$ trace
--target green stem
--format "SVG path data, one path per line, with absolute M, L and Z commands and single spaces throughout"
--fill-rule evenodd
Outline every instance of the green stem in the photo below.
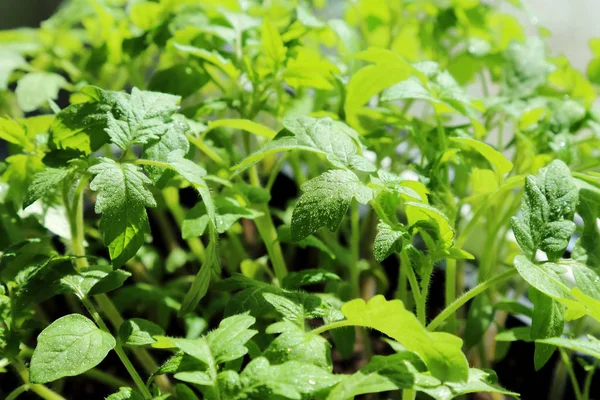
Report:
M 405 251 L 400 252 L 401 263 L 401 267 L 406 269 L 406 271 L 413 296 L 415 302 L 416 310 L 417 317 L 424 326 L 426 321 L 425 309 L 424 305 L 425 301 L 422 296 L 411 262 Z
M 517 269 L 511 269 L 497 276 L 479 284 L 459 297 L 441 312 L 435 319 L 431 321 L 427 327 L 428 331 L 433 331 L 443 322 L 456 312 L 456 310 L 463 306 L 467 302 L 484 291 L 490 288 L 507 281 L 517 274 Z
M 117 341 L 114 349 L 122 363 L 132 378 L 138 389 L 144 398 L 149 399 L 153 398 L 151 394 L 133 365 L 126 354 L 121 344 Z M 90 300 L 84 297 L 81 301 L 88 311 L 100 329 L 110 334 L 110 331 L 102 319 L 95 307 Z
M 14 400 L 23 393 L 29 390 L 29 384 L 24 384 L 18 387 L 10 393 L 9 394 L 5 399 L 6 400 Z
M 126 381 L 96 368 L 84 372 L 86 373 L 83 374 L 92 379 L 105 384 L 112 387 L 117 390 L 121 387 L 126 387 L 130 386 L 130 383 Z
M 351 276 L 350 279 L 355 298 L 360 297 L 360 281 L 359 258 L 360 235 L 359 224 L 360 217 L 359 212 L 359 206 L 357 201 L 353 200 L 351 207 L 351 237 L 350 239 L 352 262 L 350 266 L 350 272 Z
M 449 307 L 456 297 L 457 279 L 457 263 L 455 259 L 446 259 L 446 270 L 445 293 L 445 306 Z M 451 334 L 456 331 L 456 327 L 457 321 L 456 314 L 452 314 L 448 319 L 448 330 Z
M 312 330 L 311 333 L 318 335 L 329 330 L 345 327 L 349 326 L 353 326 L 354 325 L 345 320 L 341 321 L 337 321 L 324 325 L 321 326 Z
M 575 393 L 576 400 L 584 400 L 579 385 L 578 381 L 571 364 L 571 361 L 565 350 L 559 347 L 560 352 L 562 361 L 564 364 L 569 374 L 573 389 Z
M 584 389 L 583 393 L 584 399 L 589 400 L 590 398 L 590 391 L 593 377 L 599 362 L 599 360 L 595 359 L 593 366 L 587 374 L 585 380 L 584 385 Z
M 173 216 L 180 229 L 185 218 L 185 210 L 181 206 L 179 202 L 179 196 L 177 188 L 170 187 L 163 190 L 163 194 L 167 207 Z M 187 245 L 200 262 L 204 262 L 205 256 L 205 247 L 199 238 L 191 238 L 186 240 Z
M 256 206 L 257 210 L 264 214 L 254 220 L 258 231 L 267 249 L 274 271 L 277 280 L 279 285 L 287 274 L 287 269 L 277 234 L 276 230 L 273 224 L 270 210 L 268 204 L 260 204 Z M 256 166 L 252 166 L 249 171 L 251 184 L 256 187 L 261 187 L 260 182 L 256 168 Z
M 11 364 L 20 376 L 27 388 L 38 395 L 42 398 L 46 400 L 66 400 L 64 397 L 43 385 L 37 384 L 31 384 L 29 380 L 29 373 L 26 367 L 20 360 L 16 358 L 12 360 Z
M 442 152 L 447 149 L 446 138 L 446 137 L 442 121 L 440 115 L 436 113 L 436 119 L 437 137 L 441 153 Z
M 416 397 L 416 390 L 412 389 L 404 389 L 402 392 L 402 400 L 414 400 Z

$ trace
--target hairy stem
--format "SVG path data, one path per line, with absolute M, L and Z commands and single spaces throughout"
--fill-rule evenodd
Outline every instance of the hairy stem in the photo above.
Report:
M 424 302 L 412 265 L 408 256 L 405 251 L 400 252 L 401 264 L 401 268 L 405 268 L 415 303 L 417 318 L 424 326 L 426 321 Z

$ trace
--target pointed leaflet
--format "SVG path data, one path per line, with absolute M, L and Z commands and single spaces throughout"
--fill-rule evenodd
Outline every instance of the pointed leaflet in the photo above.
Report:
M 375 171 L 374 166 L 365 158 L 359 152 L 358 134 L 342 122 L 334 121 L 330 118 L 316 118 L 301 116 L 285 118 L 283 124 L 285 129 L 279 132 L 272 141 L 266 144 L 263 148 L 249 156 L 234 168 L 239 172 L 244 170 L 262 159 L 269 154 L 294 150 L 302 150 L 325 155 L 330 163 L 339 168 L 348 168 L 363 171 Z
M 451 226 L 449 221 L 446 215 L 436 208 L 427 204 L 412 202 L 406 202 L 405 207 L 408 221 L 411 226 L 418 226 L 421 221 L 432 222 L 436 225 L 442 247 L 445 249 L 452 248 L 454 236 L 454 230 Z
M 59 189 L 63 181 L 74 174 L 74 170 L 70 168 L 45 168 L 47 169 L 35 175 L 33 181 L 29 187 L 23 203 L 23 208 L 27 207 L 40 198 L 53 191 Z
M 239 376 L 231 371 L 220 374 L 220 382 L 226 384 L 225 392 L 227 398 L 232 400 L 282 398 L 299 400 L 303 398 L 315 398 L 316 394 L 334 385 L 341 380 L 341 376 L 333 374 L 316 366 L 298 361 L 290 361 L 277 365 L 271 365 L 265 357 L 258 357 L 250 362 L 244 369 Z M 225 378 L 222 374 L 227 374 Z
M 291 226 L 292 240 L 298 241 L 303 239 L 325 226 L 331 231 L 337 230 L 353 199 L 363 204 L 367 203 L 372 199 L 373 191 L 362 183 L 354 173 L 346 170 L 330 170 L 302 185 L 303 194 L 293 211 Z
M 451 141 L 471 148 L 481 154 L 490 164 L 496 173 L 501 176 L 511 171 L 513 167 L 513 165 L 504 155 L 485 143 L 471 138 L 450 138 Z
M 153 161 L 167 162 L 171 153 L 175 151 L 180 151 L 184 155 L 188 153 L 189 149 L 189 142 L 185 135 L 186 130 L 190 127 L 183 121 L 171 121 L 168 125 L 164 134 L 158 138 L 151 140 L 144 146 L 142 154 L 143 157 Z M 173 171 L 155 166 L 147 165 L 145 169 L 152 181 L 156 184 L 160 181 L 165 182 L 174 175 Z
M 165 331 L 161 327 L 150 321 L 139 318 L 133 318 L 126 321 L 119 327 L 118 338 L 121 343 L 131 346 L 140 346 L 149 345 L 155 342 L 154 336 L 161 336 L 165 335 Z
M 583 339 L 570 339 L 557 337 L 545 339 L 540 339 L 535 342 L 537 342 L 573 350 L 589 355 L 597 359 L 600 359 L 600 341 L 594 337 L 588 334 L 587 340 Z
M 102 213 L 100 228 L 105 243 L 109 249 L 110 256 L 114 266 L 118 267 L 133 257 L 144 242 L 144 235 L 149 233 L 149 225 L 145 207 L 155 207 L 156 203 L 151 193 L 145 186 L 151 182 L 134 164 L 119 163 L 107 158 L 100 158 L 100 162 L 87 170 L 96 176 L 90 183 L 91 190 L 98 192 L 95 208 L 96 213 Z
M 7 89 L 10 76 L 14 70 L 28 65 L 24 57 L 16 51 L 8 49 L 2 49 L 0 52 L 0 91 L 3 91 Z
M 170 128 L 171 115 L 178 109 L 180 97 L 162 93 L 143 91 L 133 88 L 131 95 L 122 94 L 115 103 L 113 109 L 108 115 L 108 120 L 106 131 L 112 141 L 124 150 L 133 144 L 144 144 L 151 140 L 156 140 Z
M 383 296 L 377 295 L 366 303 L 361 299 L 356 299 L 344 304 L 341 310 L 346 317 L 347 325 L 362 326 L 378 330 L 399 342 L 409 350 L 421 356 L 431 374 L 442 381 L 457 382 L 466 381 L 468 376 L 468 365 L 465 355 L 461 352 L 462 340 L 456 336 L 441 332 L 430 332 L 425 329 L 413 314 L 405 309 L 402 302 L 398 300 L 387 301 Z
M 185 158 L 183 151 L 178 150 L 169 154 L 168 159 L 168 163 L 173 169 L 194 186 L 202 198 L 208 216 L 213 226 L 217 229 L 217 211 L 210 191 L 206 183 L 202 178 L 207 174 L 206 170 L 195 163 Z
M 345 376 L 343 380 L 335 386 L 327 398 L 327 400 L 347 400 L 352 399 L 362 394 L 377 393 L 396 390 L 413 388 L 415 385 L 416 374 L 425 372 L 426 368 L 418 356 L 407 351 L 403 351 L 389 356 L 374 356 L 371 361 L 357 372 L 351 375 Z
M 386 223 L 382 221 L 380 221 L 377 226 L 377 234 L 374 243 L 374 257 L 377 262 L 381 262 L 393 253 L 402 251 L 402 238 L 404 234 L 404 230 L 396 230 Z
M 248 328 L 255 323 L 255 319 L 248 315 L 235 315 L 221 321 L 218 328 L 211 332 L 205 337 L 194 339 L 190 339 L 163 337 L 154 345 L 164 347 L 176 347 L 186 354 L 181 356 L 175 355 L 161 367 L 161 373 L 176 373 L 175 378 L 183 381 L 190 382 L 209 387 L 217 385 L 217 365 L 243 357 L 249 351 L 245 344 L 258 332 Z M 194 359 L 202 362 L 195 364 Z
M 66 79 L 62 76 L 54 73 L 44 72 L 34 72 L 26 75 L 18 81 L 15 92 L 19 106 L 24 112 L 29 112 L 34 111 L 43 106 L 48 104 L 48 99 L 57 100 L 59 90 L 67 85 Z
M 304 331 L 303 326 L 299 326 L 289 322 L 285 321 L 272 324 L 267 328 L 266 333 L 270 334 L 277 333 L 281 333 L 269 345 L 262 354 L 273 364 L 280 364 L 291 360 L 312 364 L 331 372 L 333 368 L 331 358 L 331 346 L 327 340 L 321 336 L 313 333 Z
M 99 364 L 105 358 L 107 354 L 115 345 L 115 339 L 108 333 L 101 330 L 89 319 L 79 314 L 70 314 L 55 321 L 45 329 L 38 337 L 38 343 L 31 359 L 30 374 L 31 383 L 42 383 L 51 382 L 66 376 L 75 376 L 83 373 Z
M 531 258 L 538 249 L 546 252 L 550 261 L 559 258 L 567 247 L 570 237 L 575 229 L 575 225 L 572 220 L 578 200 L 578 191 L 568 167 L 561 161 L 555 160 L 546 167 L 541 169 L 536 176 L 528 176 L 525 183 L 525 191 L 522 202 L 521 209 L 522 219 L 512 218 L 512 225 L 516 240 L 526 255 Z

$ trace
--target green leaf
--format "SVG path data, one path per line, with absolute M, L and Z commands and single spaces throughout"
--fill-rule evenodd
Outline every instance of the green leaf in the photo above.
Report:
M 281 64 L 285 59 L 287 50 L 276 27 L 265 17 L 261 29 L 261 35 L 262 51 L 273 64 L 274 68 Z
M 392 52 L 388 50 L 371 48 L 355 56 L 358 58 L 362 58 L 376 63 L 375 64 L 366 66 L 357 71 L 351 78 L 346 88 L 346 97 L 344 105 L 344 111 L 351 126 L 356 127 L 360 124 L 357 116 L 362 106 L 370 100 L 372 96 L 393 85 L 408 78 L 413 73 L 414 68 L 403 59 Z
M 269 345 L 265 350 L 262 355 L 268 359 L 271 364 L 281 364 L 288 361 L 297 361 L 317 366 L 331 373 L 333 367 L 331 359 L 331 346 L 327 340 L 320 336 L 309 332 L 305 332 L 301 327 L 289 322 L 280 322 L 271 325 L 267 328 L 266 333 L 281 333 Z
M 539 38 L 530 39 L 525 43 L 521 43 L 514 41 L 510 44 L 505 53 L 506 63 L 504 67 L 504 90 L 513 97 L 524 97 L 533 94 L 537 88 L 546 83 L 548 75 L 554 70 L 554 66 L 547 61 L 543 42 Z
M 61 88 L 64 88 L 67 82 L 62 76 L 54 73 L 44 72 L 33 72 L 26 75 L 18 81 L 16 90 L 17 100 L 20 108 L 25 112 L 29 112 L 34 111 L 46 104 L 49 99 L 54 100 L 58 99 L 58 93 Z
M 102 213 L 100 228 L 105 243 L 108 247 L 111 259 L 115 267 L 122 265 L 136 254 L 137 250 L 142 246 L 145 240 L 144 236 L 149 233 L 149 225 L 145 207 L 154 207 L 156 204 L 152 194 L 145 186 L 151 182 L 134 164 L 119 163 L 107 158 L 100 158 L 98 164 L 94 165 L 88 169 L 89 173 L 96 175 L 90 184 L 90 189 L 98 193 L 95 208 L 96 213 Z
M 273 139 L 276 135 L 276 132 L 265 126 L 252 121 L 247 119 L 221 119 L 214 121 L 208 121 L 208 130 L 211 130 L 219 128 L 228 128 L 246 131 L 255 135 L 269 139 Z M 206 130 L 202 135 L 206 135 Z
M 133 389 L 129 387 L 121 387 L 120 389 L 119 387 L 119 392 L 111 394 L 110 396 L 106 397 L 106 400 L 144 400 L 144 397 L 138 393 L 138 392 Z
M 131 274 L 129 272 L 121 270 L 113 270 L 111 266 L 107 265 L 95 265 L 79 270 L 73 274 L 62 277 L 60 281 L 62 285 L 81 299 L 86 297 L 91 294 L 105 293 L 120 287 Z
M 199 90 L 209 82 L 209 75 L 203 71 L 200 67 L 186 63 L 172 66 L 168 68 L 157 70 L 152 76 L 148 84 L 148 89 L 152 91 L 167 93 L 183 97 L 189 96 Z
M 171 154 L 187 154 L 189 150 L 189 142 L 185 135 L 185 133 L 188 128 L 187 123 L 180 121 L 170 122 L 164 134 L 157 139 L 151 140 L 144 146 L 142 154 L 143 157 L 153 161 L 168 162 Z M 168 181 L 174 175 L 174 171 L 151 165 L 146 165 L 144 169 L 155 184 Z M 177 151 L 179 153 L 172 153 Z
M 318 284 L 327 282 L 340 281 L 340 277 L 334 273 L 323 269 L 305 269 L 295 272 L 289 272 L 284 278 L 281 283 L 282 287 L 289 290 L 293 290 L 303 286 Z
M 517 242 L 526 255 L 531 259 L 538 249 L 546 252 L 550 260 L 554 260 L 560 257 L 563 253 L 575 228 L 572 220 L 578 200 L 578 191 L 568 167 L 561 161 L 555 160 L 545 168 L 540 169 L 536 177 L 528 176 L 525 183 L 525 192 L 523 196 L 521 208 L 522 219 L 512 218 L 512 226 Z
M 223 363 L 237 359 L 247 354 L 248 348 L 244 345 L 259 332 L 255 330 L 247 329 L 255 323 L 255 318 L 249 315 L 242 314 L 226 318 L 221 321 L 218 328 L 209 333 L 206 337 L 207 342 L 211 350 L 213 356 L 217 363 Z
M 532 262 L 524 256 L 520 255 L 515 257 L 514 261 L 514 265 L 523 279 L 533 287 L 545 294 L 555 299 L 565 298 L 569 297 L 569 290 L 558 275 L 551 268 L 545 268 Z
M 414 354 L 407 351 L 403 351 L 389 356 L 374 356 L 371 361 L 357 372 L 349 376 L 345 376 L 343 380 L 335 386 L 327 398 L 329 400 L 342 400 L 353 399 L 357 396 L 364 394 L 375 393 L 405 389 L 412 389 L 415 385 L 415 375 L 420 372 L 425 372 L 426 369 L 421 360 Z
M 87 155 L 94 151 L 98 150 L 101 146 L 108 142 L 109 138 L 105 130 L 107 123 L 107 116 L 112 107 L 110 101 L 102 102 L 97 99 L 91 99 L 89 102 L 73 104 L 60 111 L 56 116 L 50 128 L 50 139 L 53 146 L 58 149 L 63 150 L 69 149 L 79 151 Z
M 51 256 L 38 254 L 31 258 L 28 256 L 18 256 L 14 258 L 15 265 L 18 269 L 18 272 L 14 278 L 17 288 L 12 295 L 14 309 L 25 310 L 36 304 L 48 299 L 61 292 L 62 286 L 60 282 L 61 278 L 72 273 L 73 269 L 70 257 Z
M 213 271 L 214 272 L 220 272 L 220 264 L 217 246 L 217 241 L 216 237 L 211 237 L 209 244 L 206 248 L 205 259 L 193 282 L 191 287 L 184 297 L 181 307 L 178 313 L 179 316 L 184 316 L 195 310 L 200 301 L 205 295 L 208 289 Z
M 324 226 L 331 231 L 337 230 L 353 199 L 356 199 L 359 203 L 366 204 L 372 199 L 373 191 L 362 183 L 354 173 L 344 170 L 330 170 L 302 185 L 303 194 L 293 210 L 291 225 L 292 240 L 299 241 L 314 233 Z
M 217 222 L 217 211 L 210 191 L 206 183 L 203 178 L 207 174 L 206 170 L 192 161 L 184 158 L 184 154 L 180 151 L 173 151 L 168 157 L 168 164 L 184 178 L 194 186 L 202 198 L 209 219 L 214 227 L 218 229 L 219 225 Z
M 155 342 L 154 336 L 161 336 L 165 335 L 165 331 L 161 327 L 150 321 L 138 318 L 133 318 L 125 321 L 119 328 L 118 338 L 121 343 L 132 346 L 139 346 L 150 345 Z
M 0 91 L 6 90 L 8 86 L 10 75 L 11 77 L 12 72 L 19 68 L 27 66 L 27 62 L 23 56 L 17 52 L 9 49 L 4 49 L 0 51 Z
M 434 207 L 427 204 L 412 202 L 404 202 L 409 224 L 413 226 L 419 223 L 419 221 L 430 221 L 436 224 L 439 233 L 439 237 L 443 248 L 446 249 L 452 247 L 454 238 L 454 229 L 452 228 L 448 219 L 441 211 Z
M 337 168 L 348 168 L 361 171 L 374 171 L 375 167 L 359 153 L 358 134 L 346 125 L 338 121 L 334 121 L 329 118 L 315 118 L 302 116 L 300 117 L 288 117 L 283 120 L 284 129 L 275 136 L 273 140 L 251 155 L 233 168 L 239 173 L 248 168 L 269 154 L 294 150 L 308 151 L 326 156 L 329 162 Z
M 402 344 L 410 351 L 417 353 L 422 358 L 431 374 L 442 381 L 457 382 L 466 381 L 468 376 L 468 364 L 466 358 L 461 350 L 462 340 L 456 336 L 441 332 L 429 332 L 420 324 L 415 315 L 405 309 L 401 301 L 397 300 L 386 301 L 383 296 L 379 295 L 370 299 L 368 303 L 361 299 L 356 299 L 344 304 L 341 311 L 347 319 L 347 324 L 367 327 L 378 330 Z
M 225 58 L 215 50 L 211 51 L 196 47 L 178 43 L 174 43 L 174 47 L 181 52 L 189 54 L 199 58 L 204 61 L 215 66 L 223 71 L 230 79 L 235 80 L 237 79 L 240 73 L 231 60 Z
M 317 393 L 334 385 L 342 378 L 316 366 L 296 361 L 290 361 L 277 365 L 270 365 L 269 361 L 262 356 L 251 361 L 242 372 L 239 377 L 239 386 L 233 391 L 231 399 L 244 399 L 278 397 L 299 400 L 303 398 L 313 398 Z
M 305 318 L 311 318 L 326 317 L 333 307 L 327 302 L 319 297 L 302 291 L 295 292 L 282 289 L 273 285 L 248 278 L 240 274 L 235 274 L 221 284 L 221 289 L 229 291 L 241 289 L 238 293 L 234 294 L 225 307 L 225 315 L 230 315 L 238 313 L 249 312 L 256 317 L 262 316 L 275 310 L 272 304 L 267 301 L 264 295 L 270 293 L 280 296 L 285 297 L 294 303 L 302 306 L 303 312 Z
M 393 101 L 405 99 L 417 99 L 426 100 L 434 102 L 438 101 L 422 83 L 418 78 L 412 77 L 396 84 L 383 91 L 381 98 L 382 101 Z
M 502 176 L 512 170 L 513 165 L 504 155 L 485 143 L 471 138 L 450 138 L 451 141 L 471 148 L 481 154 L 490 164 L 496 173 Z
M 249 219 L 253 220 L 263 215 L 263 213 L 252 208 L 243 206 L 233 197 L 220 196 L 215 198 L 214 205 L 217 211 L 216 217 L 216 226 L 219 233 L 227 232 L 235 223 L 241 219 Z M 201 236 L 205 231 L 209 221 L 209 217 L 206 211 L 206 203 L 198 203 L 193 208 L 188 211 L 182 224 L 182 237 L 185 239 Z
M 535 342 L 543 343 L 548 345 L 560 347 L 572 350 L 586 354 L 591 356 L 597 359 L 600 359 L 600 341 L 594 337 L 588 334 L 587 340 L 583 339 L 571 339 L 556 337 L 553 338 L 539 339 Z
M 46 170 L 35 175 L 33 181 L 29 187 L 23 203 L 23 208 L 27 207 L 37 200 L 56 190 L 61 188 L 62 183 L 68 178 L 72 177 L 74 173 L 73 169 L 69 168 L 46 168 Z
M 429 387 L 430 381 L 416 389 L 429 395 L 437 400 L 449 400 L 470 393 L 487 392 L 503 394 L 507 396 L 518 397 L 518 393 L 512 392 L 502 388 L 498 384 L 498 378 L 496 374 L 493 370 L 482 370 L 470 367 L 468 379 L 465 383 L 446 383 L 443 385 Z
M 534 305 L 532 319 L 530 334 L 533 340 L 542 339 L 559 336 L 563 333 L 565 320 L 564 316 L 565 306 L 534 288 L 530 288 L 529 296 Z M 553 346 L 541 343 L 536 343 L 535 347 L 534 360 L 535 369 L 540 370 L 551 357 L 555 349 Z
M 24 126 L 16 120 L 2 117 L 0 117 L 0 139 L 4 140 L 22 147 L 25 147 L 28 143 L 30 139 L 28 138 L 26 130 Z
M 405 232 L 404 230 L 395 230 L 389 225 L 382 221 L 380 221 L 377 226 L 377 234 L 374 241 L 374 257 L 377 262 L 381 262 L 392 254 L 402 250 L 402 239 Z
M 171 128 L 170 124 L 172 115 L 178 108 L 180 97 L 157 92 L 141 91 L 134 87 L 130 95 L 121 93 L 117 96 L 112 110 L 108 115 L 106 131 L 112 142 L 124 150 L 128 149 L 132 144 L 145 144 L 152 140 L 156 140 Z
M 66 376 L 76 376 L 85 372 L 99 364 L 106 356 L 109 351 L 115 347 L 116 343 L 114 338 L 108 333 L 101 330 L 89 319 L 79 314 L 70 314 L 55 321 L 40 333 L 37 345 L 32 356 L 30 368 L 30 382 L 35 383 L 44 383 L 51 382 Z

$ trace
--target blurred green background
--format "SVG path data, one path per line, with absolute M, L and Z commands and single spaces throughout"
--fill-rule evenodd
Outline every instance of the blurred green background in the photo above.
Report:
M 554 55 L 565 54 L 577 69 L 584 71 L 591 57 L 588 45 L 588 40 L 593 37 L 600 37 L 600 25 L 597 20 L 600 15 L 600 0 L 521 0 L 527 11 L 518 13 L 525 26 L 533 27 L 533 25 L 540 24 L 552 31 L 552 36 L 548 39 L 548 43 Z M 0 29 L 8 29 L 18 27 L 37 27 L 41 21 L 49 17 L 63 0 L 0 0 Z M 485 2 L 499 2 L 502 7 L 514 12 L 515 8 L 509 5 L 509 1 L 493 0 L 481 0 Z M 333 7 L 339 7 L 350 0 L 328 0 Z M 532 34 L 535 29 L 531 29 Z
M 37 27 L 41 21 L 49 17 L 58 6 L 61 0 L 0 0 L 0 29 L 8 29 L 20 27 Z

